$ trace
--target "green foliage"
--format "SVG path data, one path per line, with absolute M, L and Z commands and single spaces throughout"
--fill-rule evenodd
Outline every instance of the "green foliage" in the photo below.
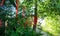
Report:
M 35 0 L 19 0 L 19 7 L 18 12 L 19 10 L 18 17 L 17 19 L 15 15 L 17 14 L 15 12 L 17 11 L 11 10 L 15 8 L 13 5 L 14 4 L 12 4 L 7 0 L 6 0 L 4 5 L 2 6 L 0 6 L 0 19 L 1 17 L 4 21 L 8 20 L 8 26 L 6 28 L 5 32 L 6 36 L 40 36 L 41 34 L 40 32 L 39 34 L 32 30 L 32 28 L 27 25 L 26 26 L 25 28 L 24 25 L 27 19 L 28 19 L 28 22 L 33 18 L 28 18 L 32 15 L 35 15 L 33 13 L 35 12 L 34 7 L 35 9 Z M 48 33 L 49 34 L 51 35 L 49 36 L 60 36 L 60 0 L 37 0 L 37 11 L 38 15 L 37 13 L 38 17 L 38 18 L 43 17 L 45 21 L 45 23 L 42 23 L 46 25 L 42 26 L 42 29 Z M 22 14 L 23 8 L 21 7 L 25 6 L 26 7 L 25 10 L 25 15 L 27 15 L 23 18 Z M 16 30 L 15 32 L 13 28 L 16 28 Z M 16 0 L 11 0 L 11 2 L 12 2 Z M 19 24 L 18 22 L 19 19 Z M 29 24 L 30 23 L 28 23 L 28 24 Z

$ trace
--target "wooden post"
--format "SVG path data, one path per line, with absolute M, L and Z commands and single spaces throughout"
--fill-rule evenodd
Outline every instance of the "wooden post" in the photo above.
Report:
M 0 27 L 2 27 L 2 19 L 0 19 Z
M 18 16 L 18 0 L 16 0 L 16 19 Z
M 0 4 L 1 7 L 3 5 L 5 0 L 2 0 L 2 2 Z

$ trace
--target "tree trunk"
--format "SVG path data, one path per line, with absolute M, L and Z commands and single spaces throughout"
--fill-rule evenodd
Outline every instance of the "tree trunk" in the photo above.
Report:
M 37 19 L 37 0 L 35 2 L 35 10 L 34 21 L 33 30 L 37 31 L 36 30 Z

